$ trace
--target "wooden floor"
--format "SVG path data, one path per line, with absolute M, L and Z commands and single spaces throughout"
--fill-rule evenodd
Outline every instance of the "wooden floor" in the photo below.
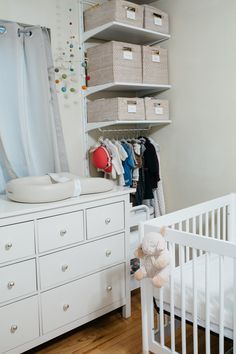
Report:
M 120 310 L 111 312 L 111 313 L 80 327 L 62 336 L 26 353 L 39 354 L 87 354 L 142 354 L 141 339 L 141 310 L 139 293 L 136 292 L 132 297 L 132 317 L 128 319 L 122 318 Z
M 141 331 L 141 317 L 140 294 L 136 291 L 132 296 L 132 314 L 131 318 L 127 319 L 122 318 L 120 310 L 114 311 L 74 330 L 37 348 L 27 352 L 27 354 L 88 354 L 142 354 Z M 187 354 L 193 354 L 193 330 L 192 325 L 187 325 L 186 329 L 187 341 Z M 198 333 L 199 349 L 198 354 L 205 354 L 205 335 L 203 329 L 199 329 Z M 218 348 L 219 346 L 218 336 L 211 334 L 211 354 L 219 354 Z M 176 351 L 181 353 L 181 329 L 176 329 Z M 231 341 L 225 340 L 225 352 L 233 346 Z M 167 337 L 164 345 L 171 346 Z

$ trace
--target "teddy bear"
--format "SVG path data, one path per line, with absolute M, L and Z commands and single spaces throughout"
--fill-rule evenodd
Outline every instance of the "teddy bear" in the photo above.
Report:
M 164 286 L 168 282 L 169 276 L 169 272 L 170 256 L 164 236 L 165 236 L 165 229 L 164 227 L 160 229 L 160 233 L 152 232 L 147 233 L 144 237 L 142 243 L 135 252 L 135 256 L 142 259 L 141 268 L 135 272 L 135 279 L 139 281 L 147 277 L 152 279 L 152 283 L 155 287 L 160 288 Z

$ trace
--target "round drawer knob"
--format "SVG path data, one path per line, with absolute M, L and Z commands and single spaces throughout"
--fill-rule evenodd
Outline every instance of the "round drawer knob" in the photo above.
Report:
M 63 306 L 63 310 L 66 311 L 68 310 L 70 306 L 68 305 L 70 304 L 64 304 Z
M 105 220 L 105 224 L 108 225 L 111 221 L 111 219 L 110 218 L 106 218 Z
M 12 247 L 12 243 L 7 243 L 5 246 L 6 251 L 7 250 L 10 250 Z
M 108 257 L 112 254 L 111 250 L 107 250 L 106 253 L 106 257 Z
M 10 331 L 12 332 L 10 333 L 15 333 L 18 328 L 19 327 L 15 324 L 13 326 L 12 324 Z
M 12 289 L 15 285 L 15 283 L 16 282 L 12 281 L 10 282 L 9 282 L 7 286 L 8 286 L 8 289 Z
M 112 291 L 112 286 L 107 286 L 107 291 L 110 292 Z
M 66 235 L 67 231 L 67 230 L 64 229 L 60 231 L 60 236 L 62 236 L 62 237 Z
M 68 265 L 67 264 L 63 264 L 65 265 L 62 265 L 61 270 L 62 268 L 63 273 L 64 272 L 68 269 Z

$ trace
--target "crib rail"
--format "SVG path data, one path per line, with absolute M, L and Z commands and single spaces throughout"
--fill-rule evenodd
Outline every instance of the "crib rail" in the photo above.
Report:
M 229 195 L 206 202 L 165 215 L 152 220 L 149 224 L 156 226 L 167 226 L 176 229 L 204 236 L 236 242 L 236 236 L 235 232 L 236 226 L 236 221 L 234 217 L 231 217 L 236 209 L 236 194 L 229 194 Z
M 225 337 L 233 340 L 233 352 L 236 353 L 236 301 L 232 303 L 232 325 L 229 326 L 229 322 L 225 314 L 225 306 L 228 301 L 227 284 L 226 279 L 228 275 L 225 271 L 226 264 L 230 264 L 232 276 L 232 287 L 229 291 L 233 292 L 232 298 L 236 299 L 236 244 L 229 241 L 234 240 L 235 228 L 235 221 L 230 217 L 235 207 L 235 195 L 230 195 L 225 197 L 155 219 L 143 224 L 140 229 L 141 237 L 148 232 L 159 232 L 161 226 L 168 225 L 166 238 L 171 257 L 170 276 L 168 287 L 160 290 L 154 289 L 148 280 L 143 281 L 141 286 L 143 327 L 143 342 L 144 354 L 150 351 L 160 354 L 168 353 L 195 354 L 201 353 L 216 354 L 216 352 L 211 350 L 211 333 L 215 332 L 219 336 L 218 343 L 218 353 L 223 354 L 225 350 Z M 204 351 L 198 340 L 199 327 L 204 334 Z M 190 330 L 193 342 L 190 351 L 187 339 Z M 217 284 L 216 295 L 212 293 L 212 278 Z M 181 339 L 181 348 L 177 346 L 176 335 L 177 331 Z M 152 298 L 155 297 L 158 310 L 158 314 L 154 309 Z M 217 314 L 213 313 L 212 307 L 213 295 Z

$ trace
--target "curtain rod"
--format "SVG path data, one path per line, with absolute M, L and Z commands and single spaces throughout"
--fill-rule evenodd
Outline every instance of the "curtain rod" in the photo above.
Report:
M 32 29 L 37 26 L 27 26 L 27 30 L 22 29 L 18 28 L 17 33 L 20 38 L 21 33 L 22 34 L 25 35 L 29 37 L 31 37 L 33 33 L 32 32 L 30 29 L 31 27 Z M 0 35 L 3 35 L 7 33 L 7 29 L 6 26 L 0 24 Z M 45 27 L 41 27 L 42 29 L 46 29 L 49 30 Z
M 29 37 L 33 36 L 32 35 L 32 31 L 30 30 L 22 30 L 19 28 L 18 27 L 17 34 L 18 32 L 18 36 L 19 38 L 21 34 L 25 35 Z

